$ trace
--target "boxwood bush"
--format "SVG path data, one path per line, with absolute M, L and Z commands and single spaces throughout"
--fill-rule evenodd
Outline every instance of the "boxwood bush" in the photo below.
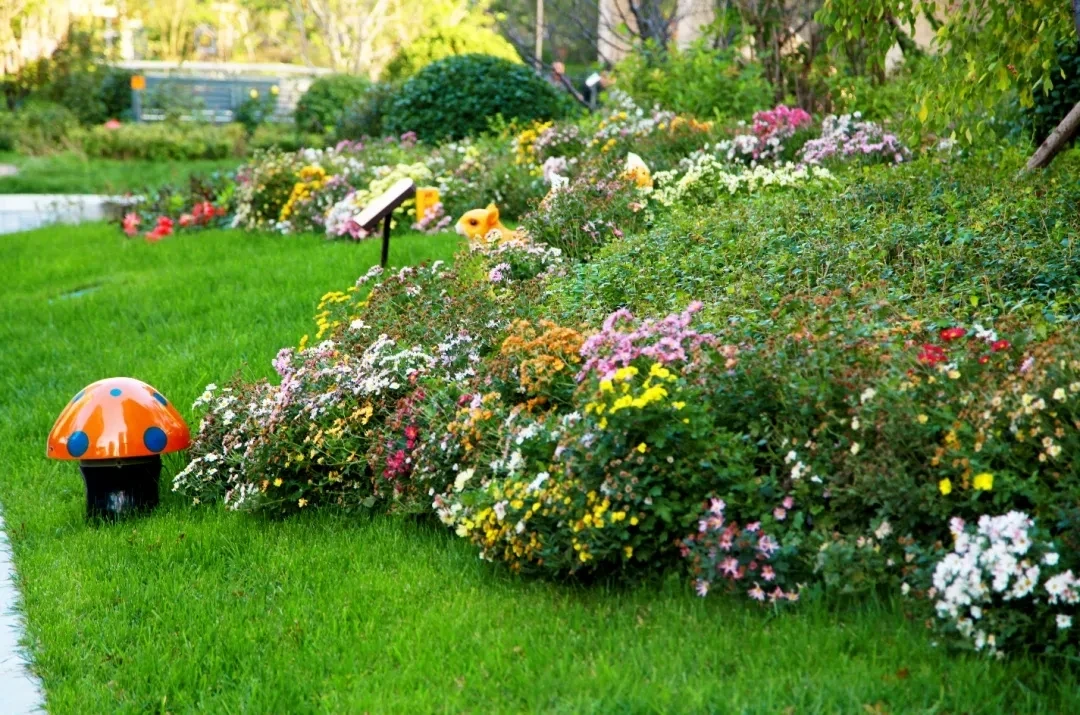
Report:
M 394 102 L 386 119 L 388 133 L 397 134 L 412 131 L 425 141 L 457 139 L 482 133 L 487 129 L 490 120 L 500 115 L 506 120 L 525 120 L 559 118 L 567 113 L 568 105 L 563 95 L 536 75 L 530 68 L 504 59 L 478 54 L 451 56 L 430 64 L 406 82 Z
M 315 80 L 297 103 L 294 118 L 299 131 L 305 133 L 326 133 L 334 128 L 347 107 L 363 97 L 371 83 L 366 77 L 340 74 L 321 77 Z

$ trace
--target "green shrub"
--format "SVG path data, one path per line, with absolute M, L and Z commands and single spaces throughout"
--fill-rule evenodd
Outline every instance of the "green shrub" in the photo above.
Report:
M 502 58 L 519 64 L 522 60 L 513 46 L 492 28 L 478 28 L 466 23 L 460 24 L 439 26 L 427 31 L 411 43 L 401 48 L 387 66 L 382 75 L 383 80 L 393 82 L 405 80 L 433 62 L 453 55 L 478 54 Z
M 265 94 L 260 94 L 257 89 L 252 89 L 248 97 L 234 110 L 234 121 L 242 125 L 250 137 L 256 129 L 264 123 L 271 120 L 277 107 L 279 87 L 275 86 Z
M 1041 144 L 1073 107 L 1080 102 L 1080 45 L 1073 41 L 1059 42 L 1058 51 L 1058 70 L 1053 73 L 1054 88 L 1048 93 L 1037 91 L 1033 94 L 1034 105 L 1024 110 L 1024 116 L 1034 135 L 1035 142 Z
M 360 97 L 351 102 L 342 113 L 334 128 L 334 136 L 339 140 L 355 140 L 367 137 L 378 137 L 384 135 L 384 124 L 386 115 L 393 103 L 396 89 L 390 83 L 381 82 L 371 84 Z
M 518 119 L 523 120 L 557 118 L 566 114 L 568 109 L 565 98 L 528 68 L 504 59 L 482 55 L 458 55 L 434 62 L 405 82 L 385 122 L 389 133 L 398 134 L 413 130 L 424 141 L 433 141 L 477 135 L 485 131 L 490 120 L 500 115 L 507 120 Z
M 617 87 L 629 94 L 643 107 L 659 106 L 679 113 L 687 113 L 704 119 L 719 118 L 745 118 L 757 110 L 771 107 L 773 103 L 773 90 L 763 76 L 759 65 L 741 61 L 733 50 L 715 50 L 699 42 L 684 50 L 669 49 L 663 52 L 648 49 L 630 54 L 616 69 Z
M 14 115 L 11 123 L 15 147 L 19 152 L 32 155 L 45 154 L 68 149 L 77 142 L 79 129 L 78 118 L 72 111 L 61 105 L 49 102 L 31 101 L 23 105 Z
M 297 103 L 294 116 L 298 131 L 305 133 L 325 133 L 333 129 L 347 108 L 363 97 L 371 83 L 366 77 L 339 74 L 320 77 L 315 80 Z
M 84 130 L 80 135 L 82 149 L 88 156 L 115 159 L 137 159 L 157 161 L 195 159 L 220 159 L 236 156 L 242 156 L 245 150 L 245 130 L 241 125 L 235 124 L 220 126 L 191 123 L 177 124 L 163 122 L 140 124 L 125 124 L 115 129 L 99 126 Z
M 323 148 L 325 144 L 324 134 L 303 134 L 297 131 L 294 126 L 275 123 L 263 123 L 256 128 L 249 138 L 247 144 L 250 149 L 255 150 L 275 148 L 284 151 L 296 151 L 306 148 Z

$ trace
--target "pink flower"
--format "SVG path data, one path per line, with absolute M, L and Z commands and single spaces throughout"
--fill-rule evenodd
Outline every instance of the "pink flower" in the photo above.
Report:
M 126 235 L 130 237 L 134 236 L 138 231 L 141 220 L 138 214 L 129 211 L 124 217 L 122 223 L 123 230 Z
M 787 515 L 787 511 L 782 507 L 775 508 L 773 513 L 774 517 L 777 521 L 784 521 Z
M 764 601 L 766 595 L 759 585 L 755 582 L 754 586 L 748 590 L 749 597 L 755 600 L 760 601 Z
M 734 577 L 738 574 L 739 568 L 739 562 L 733 557 L 727 557 L 720 565 L 720 571 L 722 575 Z
M 745 530 L 750 533 L 756 532 L 760 529 L 761 525 L 761 521 L 757 521 L 746 525 Z
M 115 119 L 111 119 L 104 123 L 104 128 L 111 130 L 115 130 L 121 128 L 122 124 L 120 121 L 114 118 Z
M 792 509 L 794 505 L 794 500 L 792 496 L 788 496 L 783 500 L 782 504 L 785 509 Z
M 180 216 L 179 221 L 180 226 L 185 228 L 189 226 L 194 222 L 194 218 L 192 214 L 185 213 Z
M 726 505 L 724 501 L 713 497 L 710 501 L 710 512 L 715 515 L 722 516 Z
M 770 582 L 775 579 L 775 571 L 771 565 L 765 565 L 762 569 L 762 577 L 765 581 Z
M 781 588 L 778 585 L 774 590 L 769 596 L 771 603 L 785 598 L 785 594 Z
M 703 579 L 697 579 L 695 585 L 695 589 L 697 593 L 700 597 L 706 596 L 709 590 L 709 583 Z

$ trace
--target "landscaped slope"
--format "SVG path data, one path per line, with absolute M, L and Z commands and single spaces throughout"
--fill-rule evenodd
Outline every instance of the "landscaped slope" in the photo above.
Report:
M 310 331 L 317 302 L 326 289 L 349 285 L 376 260 L 379 247 L 212 231 L 154 244 L 123 239 L 110 227 L 56 228 L 0 239 L 0 262 L 7 280 L 0 304 L 0 494 L 14 547 L 29 626 L 29 644 L 53 713 L 96 712 L 619 711 L 744 712 L 889 710 L 1076 711 L 1076 680 L 1022 658 L 1003 663 L 946 654 L 898 604 L 873 600 L 838 606 L 811 603 L 781 615 L 730 599 L 698 600 L 681 579 L 629 589 L 565 586 L 517 578 L 477 559 L 470 546 L 439 528 L 407 520 L 341 515 L 330 509 L 278 521 L 228 513 L 218 505 L 194 507 L 166 491 L 163 508 L 146 518 L 110 525 L 85 524 L 81 481 L 73 464 L 45 461 L 44 438 L 57 413 L 78 389 L 97 378 L 120 373 L 146 380 L 179 405 L 183 414 L 207 381 L 227 379 L 239 366 L 249 378 L 267 376 L 274 351 Z M 393 263 L 448 257 L 457 244 L 444 236 L 394 238 Z M 171 462 L 163 483 L 181 466 Z

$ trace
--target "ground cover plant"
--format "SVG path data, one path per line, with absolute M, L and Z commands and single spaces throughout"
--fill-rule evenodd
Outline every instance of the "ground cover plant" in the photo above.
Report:
M 517 578 L 476 558 L 474 548 L 437 524 L 322 508 L 280 520 L 247 517 L 173 495 L 166 487 L 183 462 L 167 464 L 161 509 L 139 521 L 94 526 L 83 522 L 83 486 L 72 464 L 44 461 L 42 439 L 63 403 L 86 383 L 105 374 L 131 374 L 159 387 L 196 426 L 198 413 L 190 408 L 210 379 L 223 382 L 239 367 L 245 380 L 272 377 L 275 350 L 319 329 L 310 318 L 329 297 L 320 286 L 349 285 L 377 259 L 377 243 L 358 246 L 261 234 L 209 231 L 155 244 L 129 240 L 105 226 L 43 230 L 4 238 L 0 258 L 12 278 L 0 298 L 4 320 L 0 412 L 0 497 L 17 561 L 35 670 L 43 677 L 50 712 L 224 711 L 485 710 L 783 710 L 1001 710 L 1060 712 L 1075 710 L 1076 678 L 1021 656 L 1000 663 L 930 648 L 931 636 L 899 598 L 800 603 L 797 611 L 776 614 L 732 599 L 699 599 L 680 577 L 626 587 L 598 584 L 588 587 Z M 458 245 L 447 237 L 397 236 L 391 262 L 447 259 Z M 505 352 L 505 368 L 571 336 L 521 326 Z M 540 268 L 532 259 L 505 257 L 516 282 Z M 384 298 L 410 315 L 405 282 Z M 504 371 L 512 397 L 518 376 Z

